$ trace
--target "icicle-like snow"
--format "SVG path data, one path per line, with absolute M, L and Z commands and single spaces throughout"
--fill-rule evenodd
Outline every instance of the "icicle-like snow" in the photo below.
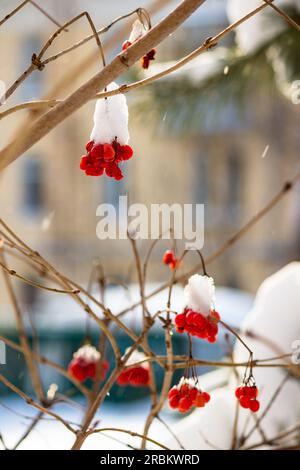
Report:
M 196 274 L 189 278 L 188 284 L 185 287 L 184 292 L 185 300 L 186 298 L 187 307 L 197 312 L 203 313 L 201 314 L 208 317 L 214 305 L 215 288 L 213 278 Z
M 94 126 L 91 133 L 90 138 L 92 140 L 97 144 L 111 143 L 116 137 L 119 145 L 126 145 L 129 139 L 128 124 L 128 109 L 125 94 L 117 94 L 117 95 L 103 99 L 97 99 L 94 116 Z M 116 83 L 112 82 L 106 89 L 109 91 L 119 88 Z

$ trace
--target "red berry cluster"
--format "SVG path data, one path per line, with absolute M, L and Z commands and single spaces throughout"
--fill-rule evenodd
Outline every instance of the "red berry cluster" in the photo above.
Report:
M 168 250 L 164 253 L 163 258 L 163 263 L 169 266 L 169 268 L 173 270 L 177 267 L 178 263 L 178 258 L 177 260 L 175 256 L 173 252 L 174 251 Z
M 144 69 L 148 69 L 151 61 L 155 60 L 156 51 L 155 49 L 151 49 L 150 51 L 141 58 L 141 64 Z M 122 51 L 124 51 L 129 47 L 132 45 L 132 44 L 133 43 L 128 40 L 127 40 L 123 43 L 122 47 Z
M 243 408 L 249 409 L 253 412 L 257 412 L 258 411 L 260 407 L 260 403 L 257 399 L 258 394 L 258 390 L 256 386 L 255 385 L 251 386 L 243 385 L 239 387 L 235 390 L 235 395 L 238 399 L 240 404 Z
M 95 379 L 97 370 L 97 363 L 100 361 L 85 355 L 80 356 L 80 354 L 76 355 L 76 352 L 73 359 L 70 363 L 68 367 L 68 372 L 76 379 L 81 382 L 85 381 L 88 378 Z M 109 363 L 105 359 L 101 364 L 101 379 L 104 379 L 107 372 L 109 368 Z
M 111 144 L 107 143 L 101 144 L 95 144 L 94 141 L 89 141 L 86 145 L 87 155 L 81 157 L 80 168 L 85 171 L 86 175 L 91 176 L 102 176 L 105 170 L 106 175 L 114 178 L 117 180 L 123 179 L 123 175 L 118 165 L 120 162 L 128 160 L 133 156 L 133 149 L 128 145 L 120 145 L 116 139 Z
M 206 339 L 208 342 L 213 343 L 217 340 L 218 328 L 218 323 L 220 320 L 220 316 L 217 311 L 212 310 L 209 316 L 207 317 L 198 312 L 193 311 L 192 309 L 186 308 L 183 313 L 177 314 L 175 318 L 175 324 L 177 333 L 182 333 L 187 332 L 192 335 L 202 339 Z
M 117 382 L 119 385 L 124 386 L 129 385 L 137 387 L 142 386 L 148 386 L 150 381 L 150 378 L 149 369 L 145 367 L 139 366 L 134 366 L 136 367 L 131 367 L 126 369 L 120 373 L 118 377 Z
M 202 392 L 196 384 L 189 379 L 181 379 L 178 385 L 171 388 L 168 394 L 169 403 L 170 407 L 174 409 L 178 409 L 181 413 L 185 413 L 189 411 L 193 406 L 198 407 L 204 407 L 208 403 L 210 399 L 210 395 L 206 392 Z

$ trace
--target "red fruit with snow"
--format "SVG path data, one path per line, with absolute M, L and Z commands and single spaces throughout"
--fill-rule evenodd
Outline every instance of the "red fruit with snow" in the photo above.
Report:
M 258 394 L 258 390 L 255 384 L 250 386 L 248 385 L 242 385 L 238 387 L 235 391 L 235 395 L 239 401 L 240 405 L 244 408 L 249 409 L 253 412 L 257 412 L 260 408 L 260 404 L 258 400 L 257 399 Z
M 218 328 L 218 321 L 221 319 L 218 313 L 214 311 L 207 317 L 198 312 L 196 312 L 190 309 L 186 308 L 183 313 L 176 315 L 175 320 L 175 325 L 177 333 L 182 333 L 186 332 L 192 335 L 202 339 L 206 339 L 208 342 L 213 343 L 217 340 Z
M 142 362 L 146 357 L 142 352 L 134 351 L 126 362 L 126 368 L 119 375 L 117 379 L 117 383 L 122 386 L 130 385 L 135 387 L 148 386 L 150 382 L 149 363 L 146 361 Z M 125 357 L 129 349 L 129 347 L 125 352 Z
M 149 30 L 150 28 L 150 24 L 148 27 L 142 22 L 138 19 L 133 24 L 132 30 L 129 39 L 125 41 L 122 45 L 122 51 L 124 51 L 134 43 L 144 36 Z M 151 61 L 155 60 L 156 51 L 157 50 L 153 48 L 141 58 L 141 65 L 144 69 L 148 69 Z
M 177 314 L 175 318 L 175 325 L 177 333 L 182 333 L 186 332 L 201 339 L 206 339 L 208 342 L 213 343 L 217 340 L 218 328 L 218 324 L 220 320 L 220 315 L 214 308 L 214 282 L 212 278 L 206 275 L 202 276 L 197 274 L 190 277 L 187 285 L 185 286 L 184 293 L 186 300 L 187 306 L 182 314 Z
M 76 379 L 81 382 L 85 381 L 88 378 L 95 379 L 97 372 L 97 366 L 101 364 L 101 368 L 99 372 L 101 379 L 104 379 L 107 372 L 109 368 L 109 364 L 107 360 L 100 361 L 101 357 L 100 353 L 96 349 L 96 348 L 88 344 L 81 347 L 78 351 L 74 353 L 73 358 L 68 367 L 68 372 Z
M 128 128 L 128 110 L 125 97 L 122 93 L 114 96 L 103 99 L 97 100 L 94 116 L 94 126 L 90 137 L 90 141 L 86 144 L 87 155 L 82 156 L 80 163 L 80 169 L 84 171 L 87 176 L 101 176 L 104 174 L 118 181 L 124 177 L 119 165 L 128 160 L 133 156 L 133 150 L 128 144 L 129 137 Z M 106 88 L 109 91 L 117 88 L 117 84 L 113 83 Z
M 169 404 L 172 409 L 178 409 L 181 413 L 185 413 L 189 411 L 194 407 L 203 407 L 210 401 L 210 396 L 207 392 L 203 392 L 199 386 L 196 379 L 192 378 L 185 378 L 183 376 L 179 383 L 175 386 L 171 388 L 168 394 Z

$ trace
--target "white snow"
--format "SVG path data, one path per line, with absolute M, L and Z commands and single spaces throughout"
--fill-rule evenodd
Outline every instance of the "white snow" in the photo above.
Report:
M 127 360 L 126 363 L 127 367 L 128 366 L 132 365 L 144 360 L 146 357 L 147 356 L 143 353 L 137 350 L 135 350 Z M 149 363 L 145 361 L 146 362 L 142 362 L 138 365 L 146 369 L 150 368 L 149 367 Z M 124 355 L 126 355 L 129 351 L 132 348 L 127 348 Z
M 85 360 L 88 362 L 96 362 L 100 360 L 101 354 L 94 346 L 87 344 L 77 350 L 73 355 L 74 359 L 80 358 Z
M 215 301 L 215 290 L 214 281 L 212 277 L 196 274 L 189 277 L 188 283 L 185 287 L 184 291 L 184 295 L 186 300 L 187 307 L 193 310 L 201 313 L 202 315 L 207 316 L 209 315 L 214 305 Z
M 94 115 L 94 126 L 91 133 L 90 138 L 92 140 L 97 144 L 111 143 L 116 138 L 121 145 L 127 144 L 129 139 L 128 122 L 128 109 L 125 94 L 116 94 L 118 95 L 97 100 Z M 112 82 L 107 88 L 107 92 L 119 88 L 116 83 Z
M 133 43 L 135 41 L 139 39 L 146 34 L 147 31 L 142 23 L 138 18 L 133 24 L 131 33 L 129 38 L 129 42 Z

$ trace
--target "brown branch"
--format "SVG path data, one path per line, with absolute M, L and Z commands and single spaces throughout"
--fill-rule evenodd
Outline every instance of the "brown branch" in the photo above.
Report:
M 15 277 L 20 280 L 21 280 L 27 284 L 40 289 L 56 293 L 69 294 L 77 294 L 81 292 L 78 290 L 61 290 L 56 288 L 52 288 L 35 282 L 19 274 L 14 270 L 7 267 L 4 263 L 0 261 L 0 265 L 4 271 L 11 276 Z
M 0 27 L 8 20 L 13 16 L 26 5 L 29 1 L 30 0 L 26 0 L 22 2 L 21 2 L 16 8 L 9 13 L 1 20 L 0 21 Z
M 271 2 L 274 0 L 262 0 L 264 1 L 273 9 L 288 23 L 293 27 L 299 32 L 300 32 L 300 27 L 296 21 L 292 19 L 289 15 L 277 6 Z
M 184 66 L 189 62 L 208 50 L 213 46 L 216 46 L 221 39 L 251 17 L 258 13 L 268 5 L 262 4 L 261 6 L 253 10 L 248 14 L 244 15 L 241 19 L 233 23 L 216 35 L 208 40 L 205 40 L 202 45 L 173 65 L 158 73 L 146 78 L 127 85 L 123 85 L 116 89 L 108 92 L 103 92 L 95 94 L 90 100 L 101 99 L 123 93 L 127 93 L 138 88 L 148 85 L 168 75 Z M 52 108 L 57 104 L 63 102 L 63 100 L 58 100 L 51 99 L 47 100 L 35 101 L 20 104 L 8 109 L 2 113 L 0 113 L 0 120 L 9 115 L 17 111 L 25 109 L 35 109 Z M 44 65 L 48 62 L 46 60 L 41 63 Z M 52 59 L 58 58 L 60 54 L 58 54 Z M 67 52 L 73 48 L 70 48 L 64 52 Z M 90 40 L 93 36 L 89 36 Z
M 166 17 L 155 26 L 143 37 L 125 51 L 123 51 L 114 58 L 111 63 L 85 83 L 62 102 L 28 126 L 28 131 L 11 143 L 0 153 L 0 170 L 4 169 L 6 166 L 17 158 L 64 120 L 90 100 L 98 91 L 102 90 L 110 83 L 123 73 L 142 56 L 162 41 L 178 28 L 199 6 L 203 4 L 205 0 L 184 0 L 181 4 Z
M 88 431 L 87 435 L 90 435 L 95 433 L 99 433 L 103 432 L 112 431 L 129 434 L 133 437 L 138 437 L 150 442 L 156 445 L 165 450 L 170 450 L 169 448 L 164 445 L 153 439 L 138 433 L 129 430 L 118 428 L 104 428 L 100 429 L 96 429 Z

